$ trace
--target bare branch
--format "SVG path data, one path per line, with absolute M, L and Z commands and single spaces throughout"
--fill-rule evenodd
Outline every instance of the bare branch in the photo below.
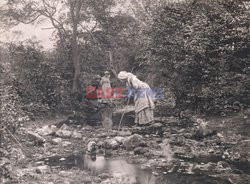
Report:
M 47 28 L 41 28 L 42 30 L 55 29 L 55 27 L 49 27 Z

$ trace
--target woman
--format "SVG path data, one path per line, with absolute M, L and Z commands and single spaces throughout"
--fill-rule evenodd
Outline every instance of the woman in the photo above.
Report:
M 133 89 L 131 90 L 135 90 L 134 102 L 135 104 L 135 123 L 138 125 L 147 125 L 152 122 L 154 121 L 153 110 L 155 107 L 152 96 L 150 96 L 148 92 L 151 90 L 148 84 L 139 80 L 136 76 L 131 73 L 129 73 L 125 71 L 121 71 L 118 75 L 118 78 L 123 81 L 126 81 L 129 87 Z
M 109 90 L 111 89 L 110 79 L 110 75 L 108 71 L 107 71 L 103 74 L 105 74 L 101 79 L 100 84 L 102 88 L 101 89 L 104 93 L 105 96 L 101 96 L 101 97 L 99 100 L 100 106 L 100 110 L 101 122 L 104 128 L 109 132 L 112 128 L 113 123 L 112 120 L 113 107 L 112 106 L 112 99 L 108 96 L 110 96 Z M 109 89 L 108 91 L 106 90 Z
M 100 84 L 102 88 L 102 90 L 104 91 L 105 97 L 108 93 L 106 92 L 108 91 L 106 90 L 111 88 L 110 79 L 110 75 L 108 71 L 105 71 L 104 75 L 101 79 Z

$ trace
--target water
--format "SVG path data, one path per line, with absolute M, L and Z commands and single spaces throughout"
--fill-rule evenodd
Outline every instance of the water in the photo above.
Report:
M 45 163 L 50 166 L 60 167 L 61 169 L 66 170 L 73 168 L 78 168 L 83 170 L 87 170 L 93 176 L 97 176 L 103 173 L 108 173 L 113 176 L 113 180 L 118 183 L 131 184 L 198 184 L 202 183 L 206 184 L 226 184 L 231 183 L 226 180 L 223 180 L 205 175 L 195 174 L 192 175 L 176 173 L 167 173 L 163 174 L 164 171 L 157 171 L 158 175 L 152 172 L 150 169 L 144 170 L 141 169 L 139 164 L 131 164 L 126 161 L 126 159 L 122 158 L 108 159 L 102 156 L 96 156 L 96 157 L 85 154 L 86 155 L 72 155 L 68 157 L 63 159 L 56 156 L 45 159 Z

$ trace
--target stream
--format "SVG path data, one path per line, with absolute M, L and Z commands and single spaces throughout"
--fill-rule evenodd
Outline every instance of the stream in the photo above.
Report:
M 140 164 L 129 164 L 126 158 L 106 158 L 100 155 L 96 156 L 91 156 L 87 154 L 82 155 L 72 155 L 68 157 L 64 158 L 57 156 L 50 157 L 45 159 L 45 164 L 49 165 L 52 169 L 53 167 L 57 168 L 58 167 L 63 170 L 67 170 L 75 168 L 88 171 L 93 177 L 99 176 L 105 174 L 112 178 L 113 182 L 117 182 L 127 184 L 186 184 L 184 183 L 193 184 L 207 183 L 212 184 L 226 184 L 231 182 L 217 178 L 212 177 L 208 175 L 200 174 L 194 174 L 168 173 L 163 170 L 158 170 L 157 173 L 152 171 L 150 168 L 142 169 Z

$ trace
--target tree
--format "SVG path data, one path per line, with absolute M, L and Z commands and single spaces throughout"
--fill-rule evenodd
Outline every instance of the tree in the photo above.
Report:
M 5 19 L 9 26 L 17 25 L 21 23 L 26 24 L 31 24 L 38 23 L 45 18 L 49 20 L 53 27 L 57 31 L 59 38 L 59 43 L 63 50 L 64 46 L 62 44 L 66 40 L 70 40 L 70 46 L 72 50 L 72 53 L 69 58 L 71 59 L 74 67 L 74 76 L 72 82 L 72 92 L 78 91 L 80 87 L 79 81 L 81 70 L 80 64 L 79 43 L 79 31 L 83 29 L 89 33 L 91 32 L 88 27 L 93 21 L 94 7 L 98 5 L 95 1 L 89 0 L 44 0 L 40 1 L 36 0 L 23 0 L 19 1 L 15 0 L 6 0 L 6 4 L 7 8 L 4 13 Z M 105 7 L 102 11 L 105 11 Z M 81 26 L 81 29 L 78 27 Z
M 195 3 L 185 3 L 167 5 L 159 8 L 153 19 L 153 23 L 148 32 L 150 42 L 147 48 L 151 51 L 148 59 L 155 68 L 159 71 L 159 75 L 167 86 L 171 87 L 177 98 L 177 106 L 182 109 L 191 108 L 194 110 L 211 113 L 217 113 L 234 109 L 236 104 L 249 105 L 244 96 L 249 90 L 248 85 L 242 85 L 247 83 L 247 73 L 246 71 L 249 66 L 248 58 L 250 57 L 247 51 L 250 48 L 248 42 L 250 38 L 248 33 L 249 27 L 248 21 L 250 17 L 249 12 L 243 1 L 204 1 L 202 0 Z M 237 74 L 238 78 L 234 78 Z

